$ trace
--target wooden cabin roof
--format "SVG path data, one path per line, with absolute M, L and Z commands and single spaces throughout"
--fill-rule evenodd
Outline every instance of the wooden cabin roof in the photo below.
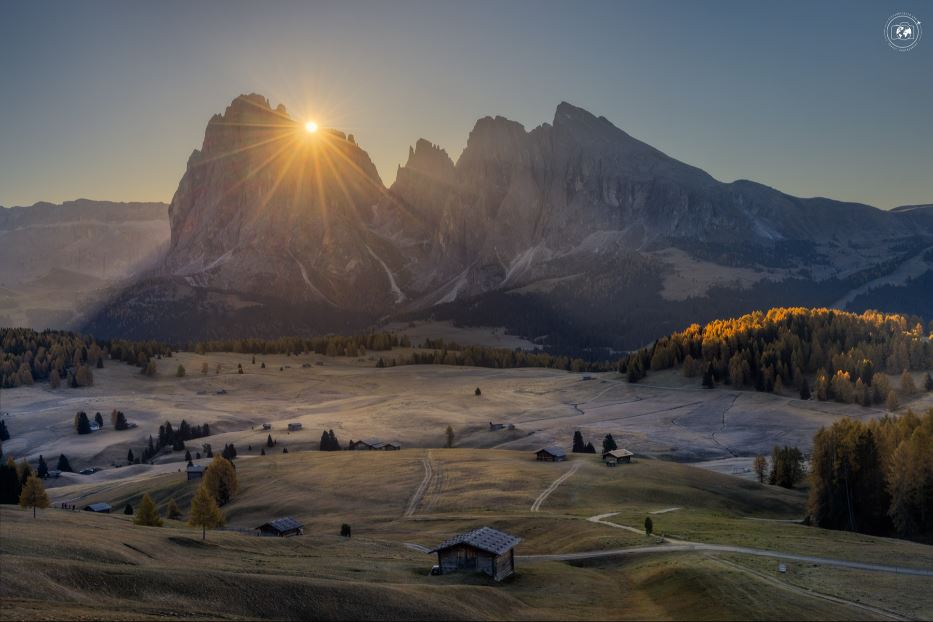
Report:
M 611 456 L 617 459 L 635 455 L 631 451 L 624 449 L 618 449 L 607 452 L 603 452 L 603 457 L 604 459 L 609 456 Z
M 497 555 L 501 555 L 520 543 L 521 539 L 489 527 L 483 527 L 472 531 L 455 536 L 443 542 L 428 552 L 432 553 L 463 544 Z
M 254 528 L 259 529 L 270 528 L 279 532 L 284 532 L 296 529 L 300 529 L 303 528 L 303 524 L 290 517 L 285 517 L 281 518 L 275 519 Z
M 553 456 L 558 457 L 566 457 L 566 453 L 564 449 L 559 447 L 553 446 L 551 447 L 547 447 L 539 450 L 537 453 L 545 452 Z

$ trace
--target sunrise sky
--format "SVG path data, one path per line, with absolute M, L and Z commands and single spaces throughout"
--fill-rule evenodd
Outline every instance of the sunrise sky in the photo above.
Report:
M 555 2 L 510 0 L 502 2 L 175 2 L 31 2 L 3 2 L 0 12 L 0 206 L 80 198 L 170 201 L 191 150 L 200 146 L 206 121 L 241 93 L 258 92 L 287 107 L 294 117 L 351 132 L 370 154 L 387 186 L 419 136 L 442 145 L 456 160 L 477 117 L 501 114 L 532 127 L 550 120 L 562 99 L 604 116 L 630 134 L 725 181 L 748 178 L 800 196 L 826 196 L 884 207 L 933 201 L 933 4 L 921 1 L 881 2 Z M 886 20 L 895 11 L 910 11 L 932 29 L 910 53 L 891 50 L 882 36 Z

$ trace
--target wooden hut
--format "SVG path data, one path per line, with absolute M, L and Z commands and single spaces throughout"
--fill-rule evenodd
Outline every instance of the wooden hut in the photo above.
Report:
M 633 453 L 625 449 L 618 449 L 602 453 L 603 459 L 607 466 L 613 467 L 621 463 L 630 463 Z
M 290 517 L 284 517 L 267 522 L 255 528 L 261 536 L 276 537 L 286 537 L 290 536 L 303 535 L 303 525 Z
M 192 464 L 186 467 L 187 476 L 187 480 L 197 480 L 202 478 L 206 469 L 207 468 L 203 466 L 198 464 Z
M 373 450 L 392 451 L 401 449 L 400 443 L 396 441 L 387 441 L 385 442 L 375 438 L 362 440 L 351 443 L 349 448 L 352 450 Z
M 110 513 L 113 507 L 107 503 L 98 502 L 100 503 L 95 503 L 85 506 L 83 510 L 98 513 Z
M 566 452 L 562 449 L 558 447 L 549 447 L 538 450 L 536 453 L 536 459 L 539 461 L 545 461 L 558 462 L 566 460 Z
M 300 423 L 288 423 L 287 426 L 288 431 L 298 431 L 302 429 L 302 424 Z
M 438 567 L 441 575 L 459 571 L 468 571 L 483 572 L 498 582 L 515 573 L 514 548 L 521 540 L 516 537 L 488 527 L 483 527 L 478 529 L 459 535 L 445 541 L 430 551 L 438 554 Z

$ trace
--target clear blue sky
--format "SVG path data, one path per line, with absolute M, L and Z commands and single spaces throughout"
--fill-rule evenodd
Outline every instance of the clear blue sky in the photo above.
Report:
M 933 3 L 921 0 L 816 2 L 674 1 L 543 2 L 505 1 L 241 2 L 234 1 L 62 2 L 4 0 L 0 5 L 0 206 L 86 197 L 113 200 L 170 200 L 192 149 L 199 147 L 207 120 L 242 92 L 260 92 L 295 114 L 352 132 L 372 157 L 387 185 L 417 137 L 441 144 L 456 160 L 477 117 L 500 114 L 532 127 L 552 120 L 555 107 L 562 99 L 604 116 L 631 134 L 725 181 L 752 179 L 800 196 L 827 196 L 885 207 L 933 200 Z M 908 11 L 929 23 L 926 34 L 912 52 L 896 53 L 883 40 L 884 23 L 895 11 Z

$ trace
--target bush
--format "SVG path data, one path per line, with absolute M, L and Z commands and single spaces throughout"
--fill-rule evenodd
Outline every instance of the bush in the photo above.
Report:
M 344 522 L 341 526 L 340 534 L 342 537 L 351 538 L 351 526 Z

